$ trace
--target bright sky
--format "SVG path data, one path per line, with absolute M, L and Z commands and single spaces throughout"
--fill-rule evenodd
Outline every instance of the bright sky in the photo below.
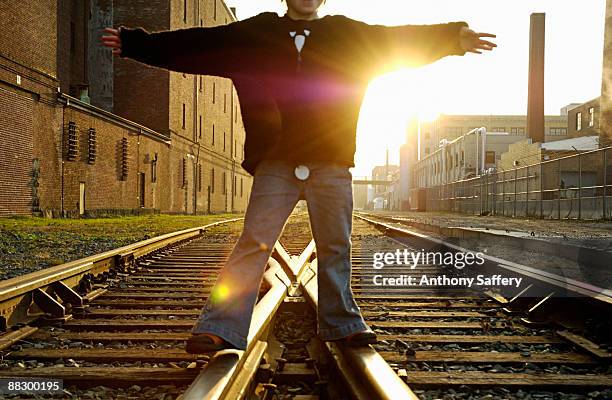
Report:
M 560 0 L 429 0 L 425 1 L 403 0 L 328 0 L 320 14 L 340 14 L 369 23 L 390 25 L 411 24 L 426 24 L 457 21 L 466 21 L 474 31 L 496 33 L 497 49 L 483 55 L 469 54 L 463 57 L 449 57 L 419 69 L 398 71 L 374 80 L 371 84 L 363 106 L 359 124 L 355 176 L 369 175 L 373 166 L 384 164 L 386 147 L 390 147 L 390 161 L 397 162 L 399 145 L 404 144 L 407 119 L 416 112 L 426 117 L 437 113 L 456 114 L 526 114 L 527 96 L 528 52 L 530 15 L 534 12 L 546 12 L 545 112 L 549 115 L 558 115 L 560 108 L 570 103 L 588 101 L 600 95 L 603 51 L 605 0 L 584 0 L 580 1 Z M 264 11 L 285 12 L 280 0 L 226 0 L 228 5 L 237 7 L 238 18 L 243 19 Z M 383 132 L 387 140 L 380 140 Z

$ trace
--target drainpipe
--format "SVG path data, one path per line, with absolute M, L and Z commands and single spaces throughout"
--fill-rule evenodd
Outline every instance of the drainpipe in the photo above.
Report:
M 200 171 L 198 167 L 199 163 L 200 147 L 198 118 L 199 114 L 199 90 L 198 85 L 199 75 L 194 75 L 193 98 L 193 137 L 198 146 L 198 151 L 193 169 L 194 173 L 193 198 L 193 214 L 197 216 L 197 206 L 199 185 L 198 187 L 197 182 L 202 179 L 198 175 Z M 194 26 L 199 26 L 199 18 L 200 12 L 198 0 L 196 0 L 195 3 L 194 22 Z
M 61 136 L 60 151 L 60 159 L 61 181 L 61 204 L 60 209 L 61 213 L 61 217 L 64 217 L 65 210 L 64 209 L 64 150 L 64 142 L 65 120 L 65 113 L 66 109 L 69 104 L 70 100 L 66 98 L 66 102 L 63 107 L 62 112 L 62 122 L 61 133 L 60 138 Z

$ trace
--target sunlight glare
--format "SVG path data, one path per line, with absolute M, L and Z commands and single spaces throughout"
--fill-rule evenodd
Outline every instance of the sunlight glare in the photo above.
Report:
M 357 151 L 355 160 L 358 173 L 362 175 L 374 165 L 384 165 L 388 148 L 391 163 L 397 163 L 399 147 L 406 142 L 407 129 L 410 119 L 417 116 L 423 121 L 434 121 L 442 111 L 437 108 L 431 88 L 435 77 L 427 69 L 402 69 L 397 71 L 380 76 L 371 81 L 365 96 L 362 107 L 357 132 Z

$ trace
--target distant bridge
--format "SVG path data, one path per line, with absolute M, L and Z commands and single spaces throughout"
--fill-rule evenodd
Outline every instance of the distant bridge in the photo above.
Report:
M 389 186 L 396 182 L 395 181 L 379 180 L 358 179 L 355 179 L 351 182 L 355 185 L 364 185 L 385 186 Z

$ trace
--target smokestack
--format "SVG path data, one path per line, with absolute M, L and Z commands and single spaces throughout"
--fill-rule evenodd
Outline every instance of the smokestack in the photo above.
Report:
M 529 78 L 528 91 L 527 130 L 528 137 L 532 139 L 532 142 L 538 142 L 542 143 L 545 141 L 544 118 L 544 77 L 545 55 L 545 13 L 531 13 L 530 36 Z
M 603 59 L 602 90 L 600 101 L 600 147 L 603 147 L 612 145 L 612 0 L 607 0 L 606 7 Z

